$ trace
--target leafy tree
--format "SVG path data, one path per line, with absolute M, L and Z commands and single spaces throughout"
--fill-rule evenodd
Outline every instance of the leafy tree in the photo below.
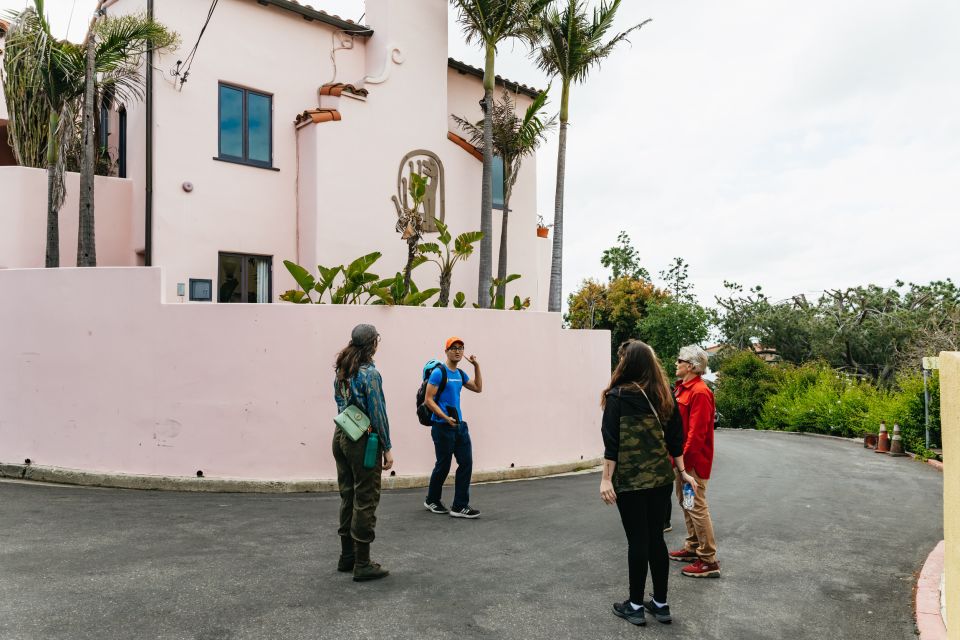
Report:
M 641 266 L 639 253 L 632 245 L 629 235 L 625 231 L 621 230 L 617 238 L 618 245 L 604 250 L 601 259 L 602 266 L 612 269 L 611 280 L 625 276 L 643 280 L 650 280 L 649 272 Z
M 584 0 L 567 0 L 565 7 L 548 9 L 542 20 L 543 44 L 535 54 L 539 67 L 552 77 L 559 77 L 561 84 L 560 124 L 554 221 L 554 231 L 548 311 L 560 312 L 562 296 L 563 213 L 567 135 L 571 83 L 583 83 L 591 71 L 613 52 L 617 45 L 628 40 L 629 34 L 645 25 L 649 19 L 607 39 L 622 0 L 602 1 L 590 18 Z
M 717 382 L 714 389 L 715 393 L 716 408 L 720 416 L 719 425 L 736 428 L 753 428 L 756 424 L 767 398 L 777 391 L 777 370 L 749 351 L 736 351 L 726 355 L 717 368 Z
M 483 161 L 480 230 L 484 235 L 481 241 L 478 288 L 478 304 L 485 308 L 490 306 L 489 288 L 492 280 L 492 178 L 493 156 L 493 94 L 495 87 L 495 56 L 498 45 L 509 40 L 514 39 L 533 45 L 540 39 L 539 17 L 553 0 L 451 0 L 451 4 L 458 10 L 458 19 L 467 43 L 477 42 L 484 48 L 485 60 L 483 83 L 484 95 L 481 105 L 484 112 L 483 137 Z
M 497 277 L 501 284 L 496 289 L 496 296 L 505 297 L 505 285 L 507 281 L 508 243 L 508 224 L 510 209 L 510 199 L 524 159 L 532 155 L 545 139 L 546 133 L 554 125 L 554 118 L 545 118 L 544 112 L 549 88 L 537 96 L 521 117 L 516 114 L 516 105 L 506 90 L 503 94 L 502 100 L 494 105 L 493 116 L 493 138 L 494 152 L 503 160 L 504 182 L 504 197 Z M 472 123 L 461 117 L 453 116 L 454 120 L 466 131 L 474 145 L 483 150 L 483 122 Z
M 693 294 L 693 288 L 690 282 L 688 272 L 689 265 L 680 257 L 676 257 L 671 263 L 668 269 L 660 272 L 661 279 L 665 281 L 667 289 L 676 300 L 688 302 L 695 302 L 695 297 Z
M 570 328 L 579 329 L 606 329 L 611 331 L 611 357 L 614 358 L 618 347 L 623 341 L 636 336 L 637 327 L 641 320 L 645 318 L 650 307 L 661 302 L 667 298 L 667 294 L 646 280 L 623 276 L 604 284 L 593 280 L 584 281 L 579 290 L 571 294 L 568 299 L 568 312 L 565 316 L 565 321 Z
M 709 315 L 707 310 L 694 302 L 684 301 L 671 296 L 662 300 L 647 305 L 647 314 L 637 323 L 636 336 L 653 347 L 665 369 L 670 372 L 670 365 L 682 346 L 693 344 L 702 344 L 709 336 Z

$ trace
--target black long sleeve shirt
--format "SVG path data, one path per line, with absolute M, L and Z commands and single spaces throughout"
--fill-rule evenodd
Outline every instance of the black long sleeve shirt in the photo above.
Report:
M 607 393 L 601 428 L 605 448 L 604 459 L 618 461 L 620 437 L 620 418 L 626 415 L 649 416 L 654 414 L 650 404 L 642 393 L 623 387 L 614 389 Z M 675 399 L 674 407 L 669 418 L 665 421 L 660 417 L 665 442 L 669 454 L 674 457 L 682 455 L 684 443 L 683 424 Z

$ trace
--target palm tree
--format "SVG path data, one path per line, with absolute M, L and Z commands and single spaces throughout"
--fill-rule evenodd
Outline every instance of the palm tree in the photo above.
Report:
M 6 48 L 4 63 L 4 88 L 10 113 L 9 133 L 19 162 L 26 166 L 45 166 L 48 174 L 48 200 L 45 267 L 59 267 L 59 213 L 65 194 L 63 179 L 65 146 L 74 134 L 75 116 L 75 79 L 59 64 L 65 52 L 78 49 L 76 45 L 53 38 L 49 24 L 45 17 L 43 0 L 35 0 L 35 6 L 11 15 L 13 22 L 5 40 Z M 42 148 L 42 162 L 37 155 Z
M 567 129 L 569 118 L 569 97 L 571 83 L 583 83 L 590 71 L 609 55 L 620 42 L 627 41 L 629 34 L 648 23 L 648 19 L 604 41 L 611 27 L 622 0 L 603 1 L 593 11 L 592 19 L 588 17 L 585 3 L 581 0 L 567 0 L 566 8 L 551 8 L 542 19 L 543 43 L 536 53 L 538 66 L 549 75 L 560 78 L 562 88 L 560 112 L 559 144 L 555 201 L 554 232 L 548 310 L 558 313 L 561 309 L 562 281 L 563 213 Z
M 517 39 L 534 46 L 540 36 L 539 17 L 554 0 L 450 0 L 459 13 L 458 20 L 461 26 L 467 43 L 477 42 L 483 46 L 485 53 L 485 64 L 483 81 L 484 95 L 481 105 L 484 111 L 484 143 L 480 225 L 483 236 L 480 249 L 478 291 L 478 302 L 481 307 L 489 307 L 490 297 L 489 291 L 492 275 L 492 175 L 493 153 L 492 109 L 495 84 L 495 59 L 496 49 L 499 44 L 510 39 Z
M 45 266 L 59 267 L 59 213 L 65 193 L 63 176 L 67 151 L 77 145 L 77 115 L 83 106 L 87 85 L 88 47 L 53 38 L 44 12 L 44 0 L 34 0 L 34 6 L 11 15 L 13 23 L 5 41 L 4 86 L 10 118 L 9 133 L 18 162 L 24 166 L 45 166 L 48 173 L 48 196 L 46 254 Z M 88 43 L 96 42 L 93 49 L 94 106 L 88 110 L 91 116 L 107 95 L 127 102 L 142 97 L 144 80 L 139 68 L 140 56 L 148 47 L 161 48 L 173 46 L 178 37 L 159 24 L 142 16 L 131 15 L 95 20 L 88 35 Z M 85 217 L 81 206 L 81 232 L 78 241 L 78 267 L 86 247 L 93 247 L 92 185 L 88 194 L 89 203 Z M 95 264 L 95 254 L 89 250 L 84 265 Z M 93 163 L 87 169 L 87 180 L 92 181 Z M 94 127 L 95 118 L 89 117 L 89 127 Z
M 523 160 L 533 154 L 546 137 L 546 132 L 555 124 L 555 118 L 544 119 L 543 114 L 547 101 L 549 88 L 539 94 L 526 110 L 522 118 L 516 114 L 516 105 L 506 90 L 503 94 L 502 100 L 493 106 L 493 151 L 503 160 L 504 190 L 504 199 L 497 274 L 498 284 L 495 297 L 505 297 L 508 260 L 508 223 L 512 190 L 517 180 Z M 472 123 L 461 117 L 452 116 L 469 136 L 473 144 L 482 149 L 483 143 L 483 122 Z
M 118 101 L 128 104 L 142 97 L 146 77 L 140 71 L 142 56 L 149 49 L 164 49 L 176 43 L 177 36 L 161 24 L 143 16 L 132 15 L 100 18 L 104 0 L 100 0 L 95 15 L 88 32 L 82 69 L 84 90 L 83 95 L 82 156 L 80 172 L 80 201 L 77 266 L 96 266 L 94 211 L 94 178 L 96 167 L 96 114 L 102 108 L 109 107 L 111 102 Z M 80 61 L 74 60 L 71 67 L 76 71 Z

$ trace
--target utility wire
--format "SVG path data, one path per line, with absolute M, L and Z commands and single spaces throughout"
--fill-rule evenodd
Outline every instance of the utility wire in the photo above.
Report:
M 182 90 L 183 84 L 187 82 L 192 65 L 201 40 L 211 19 L 219 0 L 212 0 L 206 19 L 200 31 L 196 42 L 183 61 L 178 60 L 175 68 L 172 73 L 174 77 L 174 82 L 176 87 L 177 78 L 179 78 L 179 89 Z

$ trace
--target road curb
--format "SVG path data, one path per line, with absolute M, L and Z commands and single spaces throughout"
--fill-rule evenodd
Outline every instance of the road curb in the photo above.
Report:
M 256 480 L 236 478 L 162 476 L 106 473 L 29 464 L 0 463 L 0 479 L 4 478 L 73 485 L 129 489 L 194 492 L 257 493 L 291 493 L 338 492 L 338 487 L 336 479 L 272 480 Z M 478 471 L 473 474 L 471 481 L 475 484 L 546 477 L 591 469 L 603 463 L 601 457 L 570 462 L 524 467 Z M 429 482 L 429 475 L 410 476 L 385 476 L 382 481 L 383 489 L 400 489 L 426 487 Z M 455 478 L 451 475 L 445 484 L 452 485 Z
M 759 433 L 766 433 L 808 437 L 822 438 L 863 444 L 864 438 L 850 438 L 826 434 L 760 429 L 717 427 L 715 431 L 727 431 L 731 432 L 742 431 L 751 431 Z M 943 471 L 943 462 L 933 459 L 926 459 L 924 462 L 941 472 Z M 907 455 L 917 461 L 920 457 L 915 453 L 907 451 Z
M 921 570 L 916 589 L 915 606 L 916 623 L 919 634 L 920 640 L 947 640 L 948 636 L 941 613 L 940 586 L 944 568 L 944 541 L 940 541 L 929 554 Z

